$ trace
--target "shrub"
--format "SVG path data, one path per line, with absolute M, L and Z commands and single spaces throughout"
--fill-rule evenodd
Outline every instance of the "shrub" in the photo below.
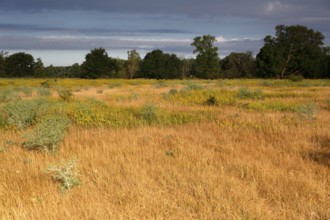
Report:
M 40 83 L 40 86 L 44 88 L 50 88 L 49 80 L 47 80 L 45 81 Z M 56 82 L 56 81 L 55 80 L 55 82 Z
M 69 101 L 73 98 L 73 94 L 70 90 L 64 89 L 66 90 L 60 90 L 57 92 L 60 98 L 64 101 Z
M 186 91 L 197 90 L 203 90 L 204 88 L 201 84 L 197 84 L 193 83 L 192 84 L 188 84 L 187 86 L 182 89 L 182 91 Z
M 241 99 L 263 99 L 264 97 L 264 95 L 262 91 L 263 90 L 257 89 L 253 91 L 252 91 L 248 88 L 246 87 L 242 87 L 244 88 L 240 88 L 237 94 L 237 97 Z
M 145 104 L 142 108 L 140 112 L 140 114 L 143 120 L 144 120 L 149 124 L 151 124 L 157 120 L 157 107 L 155 105 L 151 104 Z
M 50 96 L 51 95 L 51 91 L 47 88 L 45 88 L 41 87 L 37 89 L 37 94 L 40 96 Z
M 24 135 L 25 141 L 22 146 L 31 149 L 43 149 L 47 151 L 50 150 L 54 152 L 56 150 L 57 144 L 59 144 L 65 136 L 70 122 L 69 119 L 63 116 L 47 116 L 33 129 L 29 132 Z
M 215 96 L 210 96 L 205 102 L 206 105 L 213 106 L 218 105 L 218 101 Z
M 317 107 L 315 103 L 309 103 L 311 104 L 302 105 L 298 107 L 297 112 L 300 117 L 310 120 L 312 120 L 316 118 L 317 111 Z
M 96 91 L 98 95 L 99 94 L 102 94 L 103 93 L 103 89 L 100 89 Z
M 23 130 L 34 123 L 36 119 L 37 112 L 38 106 L 38 102 L 34 101 L 26 100 L 16 102 L 8 103 L 3 107 L 3 116 L 6 120 L 7 124 L 14 127 L 19 130 Z
M 76 186 L 80 185 L 79 174 L 76 167 L 77 164 L 75 160 L 72 160 L 66 163 L 61 163 L 58 165 L 52 165 L 47 168 L 46 173 L 47 173 L 51 174 L 52 178 L 56 181 L 60 182 L 60 189 L 62 193 Z

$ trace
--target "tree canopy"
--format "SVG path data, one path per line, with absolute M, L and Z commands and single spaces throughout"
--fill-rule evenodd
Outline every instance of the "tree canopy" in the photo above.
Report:
M 140 71 L 139 77 L 146 78 L 167 79 L 180 78 L 182 74 L 182 64 L 180 59 L 174 54 L 168 54 L 158 49 L 159 50 L 154 50 L 146 54 L 145 58 L 142 61 L 140 67 Z
M 195 47 L 194 53 L 198 53 L 197 54 L 195 65 L 196 76 L 202 78 L 218 78 L 219 76 L 220 70 L 218 52 L 218 48 L 213 45 L 216 41 L 216 37 L 209 35 L 202 35 L 204 36 L 195 37 L 192 44 L 190 45 Z
M 6 76 L 9 77 L 18 77 L 33 76 L 34 74 L 34 59 L 32 55 L 31 54 L 27 54 L 23 52 L 19 52 L 6 57 L 5 62 L 5 68 Z
M 81 73 L 80 77 L 83 78 L 89 78 L 93 79 L 101 77 L 112 77 L 116 71 L 117 69 L 116 61 L 109 57 L 105 49 L 103 48 L 96 48 L 92 50 L 85 56 L 85 60 L 83 63 L 81 67 Z
M 233 52 L 221 61 L 221 65 L 223 72 L 224 77 L 229 78 L 231 78 L 252 77 L 254 74 L 255 69 L 254 64 L 254 59 L 251 52 L 239 53 Z
M 283 78 L 291 74 L 302 75 L 309 78 L 316 77 L 319 75 L 323 75 L 327 65 L 325 55 L 323 49 L 322 49 L 324 37 L 321 33 L 300 25 L 291 26 L 279 25 L 274 29 L 276 30 L 275 37 L 270 36 L 266 36 L 264 40 L 264 45 L 257 56 L 257 65 L 259 76 Z

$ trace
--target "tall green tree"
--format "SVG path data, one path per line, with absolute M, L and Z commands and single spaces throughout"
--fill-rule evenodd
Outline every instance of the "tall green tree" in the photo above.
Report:
M 221 65 L 223 72 L 224 77 L 229 78 L 234 78 L 251 77 L 253 76 L 255 68 L 254 59 L 251 52 L 239 53 L 235 53 L 233 52 L 222 60 L 221 61 Z
M 37 58 L 35 63 L 34 66 L 34 76 L 37 77 L 46 77 L 46 74 L 43 62 L 42 62 L 41 58 Z
M 6 55 L 9 54 L 3 51 L 0 51 L 0 77 L 4 77 L 6 75 L 5 72 L 5 61 Z
M 85 60 L 83 63 L 81 67 L 81 73 L 80 77 L 83 78 L 88 78 L 93 79 L 101 77 L 112 77 L 115 73 L 117 69 L 116 61 L 108 56 L 107 51 L 103 48 L 96 48 L 92 50 L 85 56 Z
M 158 49 L 159 50 L 154 50 L 146 54 L 140 65 L 139 76 L 140 77 L 145 78 L 168 79 L 181 78 L 181 74 L 182 64 L 180 59 L 174 54 L 168 54 Z
M 29 54 L 27 54 L 23 52 L 18 52 L 20 53 L 16 53 L 9 56 L 5 59 L 5 67 L 6 75 L 9 77 L 29 77 L 34 75 L 34 64 L 35 64 L 33 56 Z
M 285 78 L 287 76 L 293 74 L 302 75 L 305 77 L 313 78 L 321 76 L 326 68 L 325 55 L 322 48 L 324 37 L 321 33 L 300 25 L 291 26 L 279 25 L 274 29 L 276 30 L 275 37 L 270 36 L 266 36 L 264 40 L 264 45 L 257 57 L 257 67 L 260 76 L 269 77 Z
M 204 36 L 199 36 L 194 38 L 193 43 L 190 45 L 195 47 L 194 53 L 197 53 L 197 55 L 195 63 L 196 76 L 200 78 L 217 78 L 219 77 L 220 69 L 218 52 L 218 48 L 213 45 L 216 41 L 216 37 L 209 35 L 202 35 Z
M 128 57 L 126 68 L 127 72 L 127 78 L 128 78 L 132 79 L 137 73 L 141 59 L 139 53 L 135 50 L 130 50 L 132 51 L 127 51 Z

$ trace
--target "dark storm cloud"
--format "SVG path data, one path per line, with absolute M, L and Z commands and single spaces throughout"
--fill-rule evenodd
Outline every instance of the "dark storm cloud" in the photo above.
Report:
M 330 4 L 328 0 L 288 0 L 284 1 L 268 0 L 248 0 L 250 1 L 242 0 L 202 0 L 140 0 L 136 1 L 130 0 L 69 0 L 28 0 L 1 0 L 0 3 L 2 9 L 11 10 L 19 10 L 29 12 L 31 13 L 42 10 L 91 10 L 107 12 L 131 13 L 166 14 L 181 14 L 195 16 L 239 16 L 246 17 L 284 15 L 287 17 L 298 16 L 308 16 L 308 12 L 313 12 L 317 11 L 322 15 L 326 15 L 330 8 Z

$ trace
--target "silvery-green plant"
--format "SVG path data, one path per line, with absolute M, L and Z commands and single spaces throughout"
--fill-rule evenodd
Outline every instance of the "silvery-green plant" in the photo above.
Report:
M 75 160 L 71 160 L 66 163 L 63 163 L 63 162 L 58 165 L 53 165 L 49 166 L 46 170 L 46 174 L 47 173 L 51 174 L 52 178 L 56 181 L 60 182 L 60 189 L 62 193 L 76 186 L 80 185 L 79 173 L 77 169 L 77 161 Z
M 53 115 L 51 116 L 47 116 L 34 128 L 30 131 L 24 135 L 24 140 L 23 147 L 30 149 L 43 149 L 49 151 L 55 152 L 58 144 L 62 141 L 67 133 L 67 129 L 70 123 L 70 121 L 67 117 L 59 115 Z

